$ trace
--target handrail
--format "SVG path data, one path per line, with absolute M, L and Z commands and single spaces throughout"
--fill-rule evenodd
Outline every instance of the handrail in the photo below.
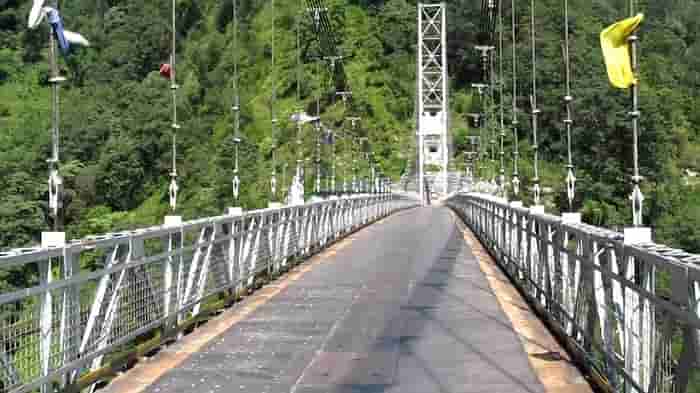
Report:
M 700 256 L 653 243 L 627 244 L 622 234 L 582 223 L 568 222 L 562 217 L 534 212 L 496 197 L 480 194 L 458 194 L 446 202 L 461 216 L 511 279 L 580 360 L 610 391 L 650 393 L 662 392 L 685 393 L 693 386 L 692 375 L 698 371 L 696 364 L 700 354 L 698 336 L 700 325 Z
M 0 393 L 14 393 L 35 391 L 49 392 L 68 386 L 100 368 L 112 353 L 124 350 L 124 346 L 134 346 L 155 335 L 172 336 L 198 318 L 212 299 L 239 294 L 255 288 L 258 275 L 275 275 L 285 271 L 295 262 L 318 251 L 363 226 L 397 211 L 416 205 L 416 201 L 390 194 L 345 197 L 301 205 L 252 211 L 239 215 L 229 215 L 197 219 L 174 226 L 161 226 L 89 237 L 68 242 L 64 247 L 18 249 L 0 253 L 0 277 L 22 271 L 21 277 L 32 276 L 14 288 L 0 288 Z

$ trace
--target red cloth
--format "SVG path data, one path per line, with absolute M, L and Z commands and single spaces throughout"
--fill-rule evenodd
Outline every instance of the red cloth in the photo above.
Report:
M 172 68 L 170 64 L 166 63 L 165 63 L 161 65 L 160 70 L 160 75 L 164 77 L 164 78 L 171 79 L 172 77 Z

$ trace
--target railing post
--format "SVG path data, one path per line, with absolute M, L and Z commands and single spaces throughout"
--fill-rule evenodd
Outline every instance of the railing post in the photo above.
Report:
M 687 391 L 691 376 L 693 366 L 697 364 L 700 353 L 698 346 L 698 330 L 692 327 L 686 325 L 681 328 L 683 344 L 675 376 L 676 392 L 683 393 Z M 677 269 L 671 278 L 672 298 L 673 303 L 687 309 L 697 312 L 698 302 L 698 283 L 690 284 L 688 272 L 688 268 L 684 266 L 684 269 Z M 670 335 L 660 342 L 671 345 L 671 339 Z M 654 378 L 651 383 L 654 383 L 658 378 Z M 661 352 L 660 347 L 656 352 Z
M 552 279 L 553 285 L 552 289 L 553 293 L 553 302 L 556 310 L 554 316 L 559 323 L 563 325 L 565 319 L 562 312 L 564 307 L 564 287 L 565 283 L 562 265 L 561 251 L 564 226 L 561 220 L 553 229 L 552 242 L 553 264 L 553 275 Z
M 496 209 L 495 204 L 491 201 L 489 201 L 489 217 L 488 236 L 489 242 L 492 249 L 495 248 L 495 238 L 494 234 L 495 230 L 495 223 Z
M 39 276 L 39 282 L 43 290 L 39 300 L 39 321 L 40 343 L 39 351 L 40 363 L 40 375 L 47 378 L 52 368 L 53 326 L 54 313 L 56 312 L 53 307 L 53 295 L 48 287 L 53 281 L 53 262 L 52 258 L 47 258 L 38 262 Z M 66 239 L 64 232 L 42 232 L 42 249 L 55 248 L 62 248 L 65 257 Z M 50 382 L 41 385 L 41 393 L 47 393 L 52 390 Z M 66 261 L 64 259 L 64 270 Z M 61 332 L 60 338 L 64 332 Z
M 509 219 L 510 211 L 509 207 L 504 205 L 502 209 L 501 231 L 500 235 L 501 241 L 500 253 L 501 259 L 505 265 L 507 263 L 508 255 L 508 243 L 506 235 L 509 225 Z
M 580 323 L 583 334 L 583 347 L 589 354 L 593 347 L 596 334 L 595 330 L 598 313 L 598 306 L 595 295 L 594 276 L 595 252 L 593 249 L 593 242 L 589 234 L 585 234 L 581 240 L 582 252 L 582 263 L 580 263 L 581 275 L 579 286 L 579 295 L 577 301 L 577 310 L 580 310 L 579 317 L 581 318 Z
M 227 271 L 232 292 L 235 294 L 240 290 L 241 272 L 241 246 L 244 240 L 244 232 L 240 215 L 236 215 L 230 219 L 229 230 L 229 234 L 230 240 L 227 244 L 227 251 L 226 255 L 227 261 Z
M 179 282 L 181 279 L 178 273 L 177 282 L 173 291 L 173 280 L 176 270 L 174 265 L 180 266 L 173 256 L 177 249 L 181 248 L 182 234 L 180 230 L 181 220 L 180 216 L 166 216 L 165 221 L 165 225 L 171 228 L 166 238 L 167 246 L 167 256 L 164 262 L 163 285 L 163 313 L 166 318 L 164 325 L 164 335 L 168 336 L 177 323 L 176 313 L 173 313 L 172 306 L 177 307 L 180 301 L 179 297 L 180 293 L 179 289 L 180 287 Z
M 260 257 L 260 248 L 262 231 L 264 226 L 264 215 L 261 213 L 257 213 L 252 221 L 251 219 L 249 230 L 250 234 L 248 248 L 249 246 L 249 260 L 247 263 L 247 279 L 246 288 L 252 289 L 254 284 L 255 276 L 257 272 L 257 264 Z
M 51 366 L 52 329 L 53 311 L 53 300 L 51 292 L 47 287 L 53 280 L 52 271 L 52 261 L 50 258 L 39 263 L 39 277 L 41 286 L 45 288 L 41 296 L 40 303 L 40 368 L 42 377 L 48 377 Z M 41 393 L 47 393 L 52 390 L 50 384 L 46 383 L 41 386 Z
M 596 274 L 600 277 L 600 281 L 603 288 L 603 295 L 601 311 L 603 315 L 598 316 L 601 318 L 603 344 L 608 354 L 615 352 L 615 338 L 614 329 L 617 322 L 615 314 L 615 307 L 613 291 L 613 283 L 611 278 L 607 274 L 614 275 L 612 267 L 615 264 L 613 248 L 605 244 L 599 245 L 597 247 L 603 247 L 603 250 L 596 250 L 599 255 L 599 265 L 602 272 Z M 615 389 L 619 389 L 619 379 L 616 372 L 612 371 L 616 369 L 609 359 L 606 359 L 606 363 L 607 375 L 611 385 Z
M 524 259 L 522 260 L 523 268 L 523 272 L 525 281 L 524 283 L 527 291 L 531 296 L 532 292 L 532 287 L 531 283 L 532 277 L 532 230 L 534 220 L 531 212 L 526 215 L 522 217 L 525 219 L 524 232 L 525 242 Z
M 60 344 L 62 356 L 62 364 L 66 364 L 76 359 L 78 354 L 79 338 L 81 334 L 80 327 L 80 313 L 81 309 L 80 298 L 80 284 L 74 284 L 63 290 L 63 296 L 61 310 L 60 335 Z M 70 247 L 65 247 L 63 255 L 63 280 L 69 280 L 80 273 L 80 258 L 79 254 L 75 254 Z M 73 382 L 69 372 L 63 378 L 63 387 Z
M 280 254 L 281 258 L 282 268 L 286 269 L 291 255 L 290 248 L 290 241 L 292 229 L 292 222 L 293 208 L 285 208 L 281 216 L 283 228 L 282 233 L 280 237 L 281 248 L 281 252 Z
M 271 261 L 271 271 L 273 275 L 279 274 L 281 266 L 281 250 L 282 246 L 281 237 L 283 234 L 283 220 L 281 207 L 277 206 L 271 215 L 271 220 L 269 228 Z
M 522 242 L 522 213 L 514 207 L 513 208 L 514 215 L 513 220 L 513 230 L 511 235 L 513 242 L 511 246 L 512 262 L 508 267 L 511 275 L 514 279 L 519 279 L 522 272 L 521 273 L 520 267 L 522 262 L 521 258 Z
M 550 314 L 553 310 L 553 290 L 552 273 L 554 270 L 554 257 L 552 252 L 553 236 L 554 236 L 551 222 L 541 226 L 541 235 L 542 235 L 540 247 L 540 259 L 544 266 L 544 287 L 546 303 L 545 306 Z

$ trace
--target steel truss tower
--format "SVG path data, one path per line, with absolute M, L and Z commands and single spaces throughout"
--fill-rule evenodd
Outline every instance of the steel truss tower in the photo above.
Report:
M 418 171 L 420 195 L 425 202 L 425 167 L 439 167 L 440 171 L 433 185 L 432 191 L 447 193 L 448 146 L 448 83 L 446 33 L 446 3 L 441 3 L 428 4 L 418 3 L 418 34 L 417 103 L 418 107 L 417 116 L 418 152 L 419 160 Z

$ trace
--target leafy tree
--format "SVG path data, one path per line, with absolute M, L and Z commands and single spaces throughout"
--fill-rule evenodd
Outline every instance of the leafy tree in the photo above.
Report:
M 108 141 L 98 164 L 98 170 L 101 175 L 97 180 L 96 187 L 98 202 L 111 207 L 115 210 L 126 210 L 136 205 L 142 197 L 142 180 L 145 173 L 143 166 L 139 159 L 136 148 L 132 142 L 124 138 L 114 137 Z
M 358 134 L 368 136 L 374 156 L 386 173 L 397 179 L 415 153 L 416 3 L 405 0 L 367 1 L 329 0 L 333 27 L 342 53 L 351 56 L 341 64 L 354 98 L 346 104 L 336 98 L 328 65 L 312 59 L 320 53 L 317 34 L 309 15 L 300 15 L 295 3 L 277 3 L 276 80 L 271 79 L 270 1 L 240 0 L 241 31 L 239 37 L 241 117 L 241 204 L 248 208 L 265 206 L 269 196 L 269 177 L 272 170 L 271 87 L 277 85 L 279 129 L 276 139 L 279 175 L 286 162 L 290 177 L 297 160 L 296 128 L 286 120 L 298 107 L 314 113 L 318 107 L 328 126 L 350 132 L 345 116 L 363 117 Z M 167 187 L 171 161 L 171 94 L 168 82 L 158 74 L 159 65 L 170 60 L 170 7 L 136 0 L 77 0 L 61 5 L 65 23 L 88 37 L 93 45 L 59 61 L 61 70 L 70 80 L 62 86 L 61 159 L 70 202 L 66 218 L 69 234 L 157 223 L 167 210 Z M 699 98 L 700 8 L 695 0 L 677 0 L 660 4 L 645 1 L 641 6 L 648 16 L 641 30 L 641 167 L 649 206 L 645 219 L 655 227 L 660 240 L 697 250 L 693 231 L 674 231 L 681 217 L 694 217 L 697 208 L 693 198 L 675 199 L 675 195 L 690 195 L 697 181 L 689 175 L 700 168 L 695 153 L 700 152 Z M 232 118 L 234 53 L 231 2 L 181 0 L 178 4 L 178 106 L 179 124 L 177 158 L 183 214 L 189 217 L 218 212 L 231 204 L 231 182 L 233 167 Z M 48 29 L 27 30 L 24 25 L 29 6 L 22 1 L 0 0 L 0 187 L 0 248 L 32 244 L 45 227 L 47 158 L 49 151 L 50 98 L 46 49 Z M 580 181 L 576 205 L 591 223 L 617 228 L 628 223 L 631 159 L 628 94 L 608 87 L 597 37 L 602 28 L 627 14 L 621 3 L 613 0 L 575 0 L 571 2 L 572 55 L 574 102 L 574 159 Z M 559 0 L 537 1 L 538 96 L 542 113 L 540 127 L 543 187 L 552 188 L 546 200 L 560 210 L 567 207 L 563 184 L 566 157 L 563 118 L 562 8 Z M 479 2 L 457 1 L 448 5 L 448 49 L 453 137 L 456 158 L 471 148 L 467 136 L 483 134 L 486 143 L 499 128 L 497 120 L 483 130 L 471 128 L 465 114 L 486 109 L 497 119 L 498 111 L 478 99 L 470 84 L 482 81 L 481 62 L 472 45 L 483 42 Z M 529 187 L 532 173 L 529 115 L 529 3 L 519 2 L 517 39 L 520 132 L 524 188 Z M 506 127 L 510 120 L 510 31 L 506 31 L 504 92 Z M 338 168 L 350 167 L 352 139 L 336 145 Z M 313 158 L 316 135 L 312 129 L 302 130 L 303 156 Z M 297 70 L 296 25 L 301 26 L 301 70 Z M 483 162 L 483 173 L 493 176 L 500 162 Z M 509 153 L 514 141 L 508 128 L 504 146 Z M 506 173 L 510 175 L 513 162 L 506 154 Z M 96 223 L 98 213 L 105 213 L 105 222 Z M 506 28 L 511 13 L 506 2 Z M 322 164 L 330 165 L 327 153 Z

